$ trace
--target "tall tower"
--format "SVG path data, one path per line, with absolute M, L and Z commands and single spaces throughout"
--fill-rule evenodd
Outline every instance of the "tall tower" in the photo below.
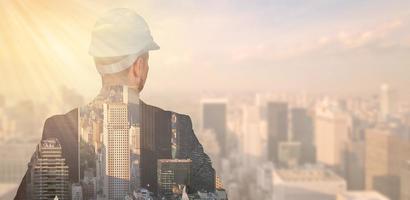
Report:
M 253 157 L 262 157 L 263 148 L 262 141 L 263 134 L 264 134 L 260 118 L 260 107 L 251 105 L 249 106 L 244 106 L 242 109 L 242 134 L 241 144 L 242 150 L 246 155 L 250 155 Z M 250 161 L 249 164 L 253 164 Z
M 380 88 L 380 110 L 381 118 L 382 120 L 386 120 L 391 114 L 395 112 L 396 106 L 396 96 L 394 91 L 390 88 L 388 84 L 382 84 Z
M 215 132 L 218 143 L 221 151 L 220 153 L 221 157 L 226 157 L 226 126 L 227 104 L 227 100 L 223 99 L 217 99 L 213 100 L 209 99 L 209 100 L 201 100 L 202 129 L 206 130 L 207 129 L 213 130 Z
M 410 199 L 410 191 L 407 189 L 410 188 L 410 160 L 407 160 L 403 165 L 401 172 L 401 200 L 403 200 Z
M 56 196 L 62 200 L 69 200 L 69 188 L 68 167 L 65 162 L 65 158 L 62 157 L 62 149 L 60 144 L 57 139 L 48 139 L 46 140 L 42 140 L 40 144 L 37 147 L 37 149 L 31 160 L 30 165 L 30 170 L 31 174 L 30 181 L 30 185 L 31 195 L 28 199 L 38 200 L 45 199 L 51 199 Z
M 347 148 L 349 134 L 351 133 L 352 125 L 351 115 L 342 111 L 337 107 L 324 107 L 322 108 L 317 108 L 315 115 L 315 142 L 317 150 L 316 155 L 317 161 L 339 172 L 343 172 L 346 160 L 344 155 Z
M 172 196 L 175 190 L 179 190 L 183 188 L 183 186 L 190 186 L 191 182 L 191 171 L 192 161 L 189 159 L 158 159 L 157 169 L 158 191 L 159 195 L 162 196 L 167 197 L 167 199 L 173 199 Z
M 407 137 L 400 134 L 400 131 L 388 126 L 381 126 L 366 130 L 365 165 L 365 190 L 376 190 L 383 194 L 391 199 L 400 199 L 400 190 L 401 182 L 400 177 L 407 160 L 410 160 L 410 138 Z
M 105 151 L 103 157 L 105 165 L 104 189 L 105 197 L 109 199 L 123 199 L 129 193 L 130 187 L 130 140 L 129 134 L 130 128 L 128 118 L 128 111 L 127 104 L 123 103 L 114 103 L 110 104 L 103 104 L 104 112 L 103 144 L 106 150 Z
M 291 118 L 292 136 L 292 140 L 297 141 L 301 143 L 301 155 L 300 159 L 301 163 L 315 163 L 315 153 L 316 153 L 314 144 L 313 129 L 313 121 L 311 116 L 309 116 L 308 111 L 304 108 L 291 108 Z
M 140 182 L 141 177 L 140 168 L 141 153 L 140 136 L 140 129 L 139 124 L 136 124 L 132 125 L 129 131 L 130 143 L 130 149 L 131 157 L 130 155 L 131 173 L 131 190 L 133 191 L 137 189 L 141 186 L 141 180 Z
M 279 143 L 283 141 L 287 141 L 288 137 L 288 107 L 287 103 L 281 102 L 268 102 L 267 107 L 267 121 L 268 143 L 268 159 L 274 162 L 278 162 L 278 155 Z

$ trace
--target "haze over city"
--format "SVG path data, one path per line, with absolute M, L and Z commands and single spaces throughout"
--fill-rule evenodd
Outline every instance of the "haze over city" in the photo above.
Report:
M 150 55 L 150 76 L 143 95 L 149 96 L 174 91 L 192 92 L 205 91 L 270 91 L 274 90 L 315 92 L 348 93 L 377 92 L 379 85 L 384 82 L 389 83 L 399 90 L 408 93 L 410 66 L 409 52 L 410 42 L 410 6 L 408 1 L 308 1 L 268 1 L 264 0 L 252 1 L 175 1 L 171 2 L 155 1 L 116 1 L 115 6 L 109 1 L 100 1 L 97 5 L 92 1 L 67 1 L 63 2 L 45 1 L 27 2 L 7 0 L 0 2 L 1 58 L 0 78 L 6 83 L 1 85 L 1 92 L 12 98 L 22 99 L 27 98 L 35 99 L 57 95 L 62 85 L 78 92 L 89 100 L 98 92 L 100 81 L 88 51 L 91 29 L 97 16 L 112 7 L 132 7 L 147 19 L 153 35 L 161 46 L 161 50 Z
M 265 199 L 286 200 L 310 199 L 315 200 L 375 199 L 380 200 L 407 200 L 410 196 L 407 189 L 410 182 L 410 1 L 402 0 L 393 1 L 315 0 L 311 1 L 291 0 L 233 0 L 187 1 L 139 0 L 96 1 L 88 0 L 61 1 L 41 0 L 37 1 L 3 0 L 0 5 L 0 155 L 4 159 L 0 164 L 0 200 L 13 198 L 32 154 L 41 139 L 44 121 L 51 116 L 66 113 L 77 107 L 86 105 L 100 92 L 101 80 L 92 56 L 88 54 L 92 29 L 97 18 L 109 9 L 121 7 L 131 8 L 145 18 L 155 40 L 162 49 L 149 53 L 149 73 L 141 98 L 145 103 L 190 116 L 192 127 L 216 171 L 215 184 L 223 187 L 231 200 Z M 89 143 L 94 142 L 101 131 L 88 121 L 82 130 Z M 98 122 L 101 127 L 106 116 L 101 111 Z M 59 143 L 49 139 L 45 144 Z

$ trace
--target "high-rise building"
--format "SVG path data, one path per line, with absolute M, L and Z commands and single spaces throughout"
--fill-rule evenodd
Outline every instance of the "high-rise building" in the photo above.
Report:
M 82 186 L 79 184 L 76 183 L 71 185 L 71 200 L 83 200 L 83 197 Z
M 400 179 L 401 187 L 401 199 L 399 200 L 406 200 L 410 199 L 410 189 L 409 191 L 410 185 L 410 160 L 407 160 L 403 166 L 403 168 L 401 171 Z
M 226 135 L 227 129 L 226 131 L 227 117 L 227 100 L 223 99 L 208 99 L 201 101 L 201 105 L 202 129 L 209 129 L 215 132 L 218 144 L 220 148 L 220 155 L 225 158 L 226 152 Z
M 159 159 L 157 166 L 158 186 L 158 190 L 159 196 L 163 196 L 169 198 L 177 191 L 174 190 L 179 190 L 185 186 L 190 186 L 191 182 L 191 171 L 192 161 L 189 159 Z
M 215 185 L 216 189 L 223 189 L 223 184 L 221 178 L 218 176 L 216 176 L 215 181 Z
M 349 137 L 349 140 L 347 145 L 347 149 L 345 153 L 345 172 L 344 176 L 348 184 L 348 189 L 351 190 L 355 190 L 355 191 L 364 189 L 365 175 L 364 170 L 365 172 L 365 139 L 364 135 L 365 131 L 369 126 L 367 121 L 362 120 L 354 116 L 353 120 L 352 133 Z
M 68 167 L 65 162 L 65 158 L 62 157 L 62 149 L 60 144 L 57 139 L 47 139 L 41 141 L 38 145 L 35 153 L 29 165 L 30 175 L 30 179 L 28 182 L 28 188 L 31 192 L 31 196 L 26 199 L 38 200 L 47 199 L 51 199 L 56 196 L 60 199 L 64 200 L 68 200 L 70 196 L 69 192 L 69 188 Z
M 410 164 L 410 160 L 408 160 L 403 164 L 403 168 L 401 172 L 401 200 L 409 200 L 410 198 Z
M 279 142 L 279 151 L 278 155 L 279 163 L 278 163 L 280 167 L 288 167 L 290 168 L 297 167 L 299 163 L 301 151 L 301 144 L 300 142 L 290 141 Z
M 409 138 L 404 137 L 391 127 L 383 126 L 382 126 L 366 130 L 365 173 L 365 185 L 367 190 L 376 190 L 380 192 L 391 199 L 400 199 L 400 172 L 405 161 L 410 159 L 410 142 Z
M 274 166 L 272 162 L 268 161 L 264 163 L 261 163 L 259 167 L 257 168 L 255 173 L 256 175 L 256 190 L 263 195 L 260 195 L 267 198 L 268 199 L 272 199 L 273 192 L 273 176 Z
M 272 161 L 276 163 L 278 162 L 279 143 L 283 141 L 288 141 L 288 107 L 287 103 L 281 102 L 268 102 L 267 104 L 266 113 L 267 121 L 268 145 L 267 143 L 268 160 Z
M 264 133 L 262 127 L 260 116 L 260 106 L 244 106 L 242 109 L 242 122 L 241 126 L 242 130 L 241 129 L 242 134 L 241 139 L 241 146 L 243 153 L 247 156 L 252 156 L 258 158 L 262 157 L 262 154 L 264 145 L 261 145 L 263 140 L 263 135 Z
M 133 191 L 139 188 L 141 185 L 140 179 L 141 181 L 140 162 L 141 155 L 140 140 L 140 127 L 137 125 L 132 125 L 129 131 L 130 143 L 130 150 L 131 178 L 131 190 Z
M 396 106 L 397 101 L 395 91 L 390 88 L 388 84 L 382 84 L 380 88 L 380 110 L 381 118 L 382 120 L 386 120 L 390 115 L 396 111 Z
M 345 153 L 346 162 L 345 163 L 345 173 L 344 175 L 346 179 L 348 185 L 348 189 L 351 190 L 362 190 L 364 189 L 365 163 L 365 142 L 363 141 L 349 141 L 348 145 L 347 146 L 347 150 Z
M 130 127 L 128 119 L 128 111 L 127 104 L 121 103 L 103 104 L 104 111 L 103 134 L 103 144 L 106 148 L 103 154 L 105 166 L 104 182 L 104 195 L 109 199 L 122 199 L 129 194 L 130 184 L 130 150 L 129 131 Z
M 342 111 L 336 107 L 324 107 L 316 109 L 315 118 L 315 134 L 316 156 L 317 161 L 335 170 L 339 173 L 343 173 L 345 164 L 344 154 L 346 150 L 348 141 L 349 135 L 351 131 L 352 124 L 351 117 L 346 113 Z
M 316 161 L 315 157 L 316 151 L 314 144 L 313 127 L 313 121 L 307 110 L 304 108 L 291 108 L 291 120 L 292 140 L 297 141 L 301 143 L 301 149 L 300 162 L 301 164 L 308 163 L 315 163 Z

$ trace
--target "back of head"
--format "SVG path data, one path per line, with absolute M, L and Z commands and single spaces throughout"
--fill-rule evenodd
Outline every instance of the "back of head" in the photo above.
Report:
M 143 18 L 135 12 L 126 8 L 118 8 L 109 11 L 97 20 L 92 32 L 92 37 L 89 52 L 96 60 L 109 60 L 109 62 L 96 62 L 97 70 L 102 74 L 112 74 L 120 72 L 130 67 L 135 60 L 141 55 L 151 50 L 156 50 L 160 48 L 153 40 L 151 33 L 147 24 Z

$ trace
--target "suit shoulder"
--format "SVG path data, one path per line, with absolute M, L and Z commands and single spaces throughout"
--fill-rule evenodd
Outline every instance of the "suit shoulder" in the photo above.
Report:
M 144 102 L 142 102 L 142 106 L 146 108 L 144 109 L 155 110 L 153 111 L 158 112 L 170 115 L 175 114 L 177 118 L 178 122 L 189 127 L 192 127 L 192 124 L 191 119 L 189 115 L 180 113 L 173 111 L 168 111 L 158 107 L 147 104 Z
M 78 119 L 78 108 L 76 108 L 64 114 L 54 115 L 46 119 L 45 123 L 45 127 L 47 127 L 47 125 L 51 126 L 55 124 L 55 123 L 67 121 L 73 121 Z
M 183 121 L 189 123 L 191 123 L 191 119 L 189 115 L 185 114 L 178 113 L 174 112 L 171 113 L 175 113 L 177 117 L 177 118 L 179 121 Z
M 78 117 L 78 108 L 77 108 L 70 111 L 65 114 L 58 115 L 54 115 L 46 119 L 43 130 L 43 134 L 42 138 L 44 139 L 51 138 L 59 138 L 61 134 L 68 131 L 73 132 L 77 131 Z
M 154 113 L 169 114 L 172 112 L 168 111 L 167 111 L 159 107 L 148 104 L 144 103 L 146 102 L 141 101 L 141 106 L 144 112 L 145 111 L 150 111 Z

